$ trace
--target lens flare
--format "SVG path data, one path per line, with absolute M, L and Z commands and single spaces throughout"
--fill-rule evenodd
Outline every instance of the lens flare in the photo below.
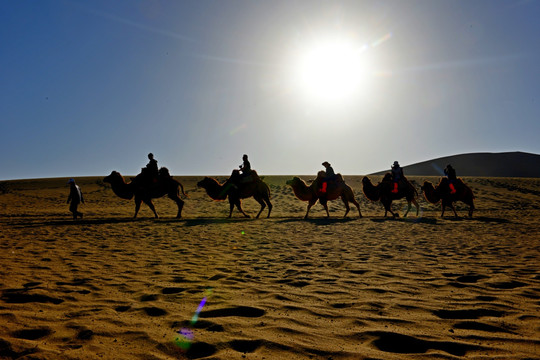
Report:
M 183 328 L 178 331 L 179 336 L 176 336 L 173 340 L 174 344 L 180 348 L 184 351 L 186 351 L 190 348 L 192 343 L 193 343 L 194 335 L 193 331 L 189 328 Z M 191 319 L 190 324 L 193 327 L 197 323 L 200 313 L 204 307 L 206 303 L 208 298 L 213 292 L 213 288 L 207 288 L 204 292 L 204 296 Z

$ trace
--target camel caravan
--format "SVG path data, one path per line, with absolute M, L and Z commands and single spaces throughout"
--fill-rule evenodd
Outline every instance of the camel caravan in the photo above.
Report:
M 157 218 L 159 218 L 151 199 L 167 196 L 176 203 L 178 210 L 176 217 L 180 219 L 184 203 L 179 194 L 188 197 L 181 183 L 173 178 L 166 167 L 158 169 L 157 162 L 151 153 L 147 156 L 150 160 L 146 168 L 141 168 L 141 173 L 127 182 L 120 173 L 114 171 L 102 180 L 110 184 L 114 193 L 121 198 L 135 201 L 134 219 L 140 210 L 141 203 L 145 203 Z M 270 188 L 250 165 L 247 155 L 243 155 L 243 162 L 238 169 L 233 170 L 230 177 L 222 184 L 216 178 L 206 177 L 197 183 L 197 188 L 203 188 L 211 199 L 219 201 L 229 200 L 229 218 L 231 218 L 235 206 L 245 217 L 251 217 L 242 209 L 241 200 L 252 197 L 260 204 L 260 209 L 256 216 L 258 219 L 264 209 L 268 208 L 267 217 L 270 217 L 273 206 L 270 200 L 271 196 Z M 324 207 L 327 217 L 330 217 L 328 202 L 340 198 L 345 206 L 344 219 L 349 214 L 351 202 L 358 210 L 359 217 L 362 218 L 360 206 L 351 187 L 346 184 L 342 174 L 336 174 L 328 162 L 324 162 L 325 171 L 319 171 L 316 178 L 308 183 L 296 176 L 286 182 L 292 189 L 295 196 L 300 200 L 308 203 L 304 219 L 308 218 L 310 209 L 318 202 Z M 415 205 L 417 218 L 420 208 L 417 201 L 418 193 L 414 186 L 404 175 L 402 169 L 396 160 L 391 169 L 378 184 L 374 185 L 369 177 L 365 176 L 362 180 L 363 194 L 372 202 L 382 202 L 385 218 L 389 213 L 395 218 L 400 216 L 391 209 L 393 201 L 405 198 L 408 205 L 404 217 L 406 217 L 411 209 L 411 204 Z M 436 186 L 426 180 L 421 188 L 425 198 L 431 204 L 441 203 L 443 217 L 447 206 L 452 209 L 455 217 L 458 217 L 454 204 L 459 200 L 469 206 L 468 214 L 471 218 L 474 210 L 474 194 L 461 178 L 456 178 L 455 170 L 449 164 L 445 170 L 445 175 Z

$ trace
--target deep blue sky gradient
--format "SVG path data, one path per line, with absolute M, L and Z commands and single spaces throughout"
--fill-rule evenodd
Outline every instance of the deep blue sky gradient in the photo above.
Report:
M 134 175 L 147 163 L 146 153 L 153 152 L 161 166 L 167 166 L 174 175 L 204 175 L 227 174 L 241 163 L 242 154 L 249 153 L 252 165 L 261 174 L 315 174 L 326 159 L 342 174 L 364 174 L 389 168 L 394 159 L 405 165 L 437 157 L 470 152 L 524 151 L 540 154 L 540 48 L 537 43 L 540 32 L 540 1 L 478 0 L 310 1 L 25 1 L 0 1 L 0 149 L 3 155 L 0 179 L 108 175 L 112 169 Z M 331 33 L 353 38 L 371 59 L 371 77 L 354 102 L 337 107 L 305 101 L 291 86 L 291 65 L 302 45 Z

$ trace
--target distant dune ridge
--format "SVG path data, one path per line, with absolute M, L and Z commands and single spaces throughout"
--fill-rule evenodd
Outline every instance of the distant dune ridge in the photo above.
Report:
M 503 152 L 501 153 L 470 153 L 444 157 L 405 166 L 402 165 L 405 175 L 429 176 L 440 176 L 444 175 L 443 170 L 449 163 L 456 169 L 458 176 L 497 177 L 516 177 L 535 178 L 540 177 L 540 155 L 536 154 L 521 152 Z M 389 170 L 374 173 L 380 176 Z

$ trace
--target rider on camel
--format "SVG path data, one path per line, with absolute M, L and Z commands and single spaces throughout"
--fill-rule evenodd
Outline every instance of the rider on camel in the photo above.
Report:
M 454 184 L 457 179 L 455 170 L 449 163 L 446 168 L 445 167 L 444 172 L 447 177 L 449 181 L 449 185 L 451 192 L 451 194 L 455 194 L 456 193 L 456 189 L 454 185 Z
M 325 167 L 325 169 L 326 175 L 323 180 L 321 192 L 326 194 L 328 183 L 328 181 L 334 181 L 336 177 L 336 175 L 334 171 L 329 162 L 326 161 L 321 164 Z
M 149 153 L 148 156 L 149 161 L 146 167 L 147 176 L 149 180 L 149 182 L 157 182 L 158 177 L 159 173 L 157 162 L 158 161 L 154 159 L 154 155 L 151 153 Z
M 243 158 L 243 164 L 239 165 L 239 167 L 242 172 L 243 177 L 246 177 L 250 175 L 251 173 L 251 167 L 250 163 L 248 159 L 248 155 L 244 154 L 242 160 Z
M 397 194 L 398 192 L 398 183 L 404 176 L 403 170 L 400 166 L 398 162 L 399 161 L 394 161 L 394 162 L 391 168 L 392 179 L 394 184 L 392 192 L 393 193 Z

